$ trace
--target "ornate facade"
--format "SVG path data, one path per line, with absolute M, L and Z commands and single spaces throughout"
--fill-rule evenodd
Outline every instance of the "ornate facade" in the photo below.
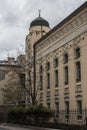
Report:
M 26 61 L 24 55 L 19 56 L 17 61 L 14 60 L 14 58 L 10 58 L 9 57 L 7 61 L 0 61 L 0 83 L 1 87 L 4 87 L 5 83 L 8 81 L 9 73 L 14 70 L 16 69 L 16 71 L 20 71 L 20 74 L 25 74 L 26 73 L 26 86 L 28 89 L 32 94 L 34 93 L 37 99 L 38 103 L 42 104 L 50 109 L 54 110 L 54 119 L 59 122 L 65 123 L 73 123 L 80 124 L 85 123 L 85 118 L 87 118 L 87 3 L 86 1 L 83 5 L 76 10 L 70 15 L 52 29 L 50 29 L 49 23 L 39 15 L 36 19 L 31 22 L 29 30 L 29 34 L 26 37 L 26 49 L 25 47 L 26 55 Z M 26 98 L 24 94 L 24 100 L 25 100 L 27 104 L 31 103 L 31 99 L 26 94 Z M 3 104 L 3 95 L 1 91 L 0 92 L 0 106 L 5 105 L 7 104 Z M 24 68 L 26 62 L 26 69 L 25 67 L 26 72 L 24 72 L 21 67 L 22 66 L 19 66 L 24 64 Z
M 87 59 L 86 61 L 87 53 L 87 3 L 86 1 L 83 5 L 73 12 L 73 13 L 52 29 L 45 35 L 36 42 L 34 44 L 34 60 L 35 80 L 35 88 L 38 89 L 38 99 L 39 103 L 43 104 L 47 107 L 48 107 L 55 111 L 56 115 L 56 119 L 61 122 L 64 122 L 69 121 L 69 123 L 80 123 L 85 122 L 85 118 L 87 115 L 83 113 L 85 113 L 85 109 L 87 109 Z M 75 114 L 71 114 L 75 112 L 76 110 L 77 114 L 73 116 Z

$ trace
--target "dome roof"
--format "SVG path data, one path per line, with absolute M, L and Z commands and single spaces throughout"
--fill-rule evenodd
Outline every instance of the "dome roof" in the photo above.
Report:
M 34 20 L 31 22 L 30 27 L 37 26 L 44 26 L 49 27 L 49 24 L 46 20 L 39 16 L 40 17 L 38 17 Z

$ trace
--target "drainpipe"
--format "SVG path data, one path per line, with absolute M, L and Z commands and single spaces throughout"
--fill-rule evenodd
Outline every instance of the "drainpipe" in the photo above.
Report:
M 34 93 L 33 98 L 33 103 L 35 106 L 36 100 L 36 67 L 35 63 L 36 59 L 35 50 L 35 46 L 33 46 L 34 54 L 34 86 L 33 95 Z

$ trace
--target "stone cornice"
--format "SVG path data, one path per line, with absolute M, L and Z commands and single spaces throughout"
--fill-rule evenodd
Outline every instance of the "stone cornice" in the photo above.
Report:
M 37 54 L 36 52 L 36 60 L 40 59 L 40 58 L 45 56 L 49 54 L 57 49 L 58 49 L 63 46 L 72 41 L 73 41 L 74 45 L 76 41 L 75 39 L 77 39 L 77 37 L 78 37 L 86 32 L 87 32 L 87 24 L 85 24 L 85 25 L 79 28 L 63 39 L 59 41 L 55 42 L 55 44 L 53 44 L 50 46 L 40 51 L 39 50 Z
M 62 28 L 49 37 L 46 41 L 42 42 L 36 46 L 36 52 L 38 52 L 43 49 L 47 47 L 48 46 L 49 46 L 55 42 L 60 40 L 67 35 L 80 26 L 84 24 L 87 20 L 87 11 L 85 12 L 73 20 Z

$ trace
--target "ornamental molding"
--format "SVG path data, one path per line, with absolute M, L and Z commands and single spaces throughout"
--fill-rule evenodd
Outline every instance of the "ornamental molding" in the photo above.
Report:
M 61 54 L 63 50 L 62 48 L 65 44 L 65 46 L 68 44 L 70 44 L 70 46 L 68 48 L 72 47 L 78 43 L 79 44 L 80 43 L 82 38 L 81 38 L 84 33 L 85 33 L 86 36 L 87 28 L 87 24 L 84 24 L 84 26 L 82 26 L 74 31 L 69 35 L 68 35 L 65 37 L 63 37 L 65 38 L 59 41 L 55 42 L 55 44 L 53 44 L 49 47 L 46 48 L 39 51 L 38 52 L 37 54 L 36 52 L 36 60 L 40 59 L 40 58 L 45 56 L 51 53 L 57 51 L 55 50 L 60 50 L 58 52 L 59 56 Z M 66 51 L 67 49 L 66 50 L 67 47 L 65 47 L 65 49 Z
M 73 31 L 73 30 L 77 30 L 75 29 L 77 28 L 86 22 L 87 22 L 87 11 L 85 12 L 70 22 L 61 29 L 54 33 L 51 37 L 44 41 L 40 44 L 39 43 L 36 47 L 36 52 L 40 51 L 40 50 L 45 48 L 50 45 L 64 37 L 65 35 Z
M 73 41 L 74 45 L 78 44 L 80 42 L 81 38 L 81 36 L 76 37 Z

